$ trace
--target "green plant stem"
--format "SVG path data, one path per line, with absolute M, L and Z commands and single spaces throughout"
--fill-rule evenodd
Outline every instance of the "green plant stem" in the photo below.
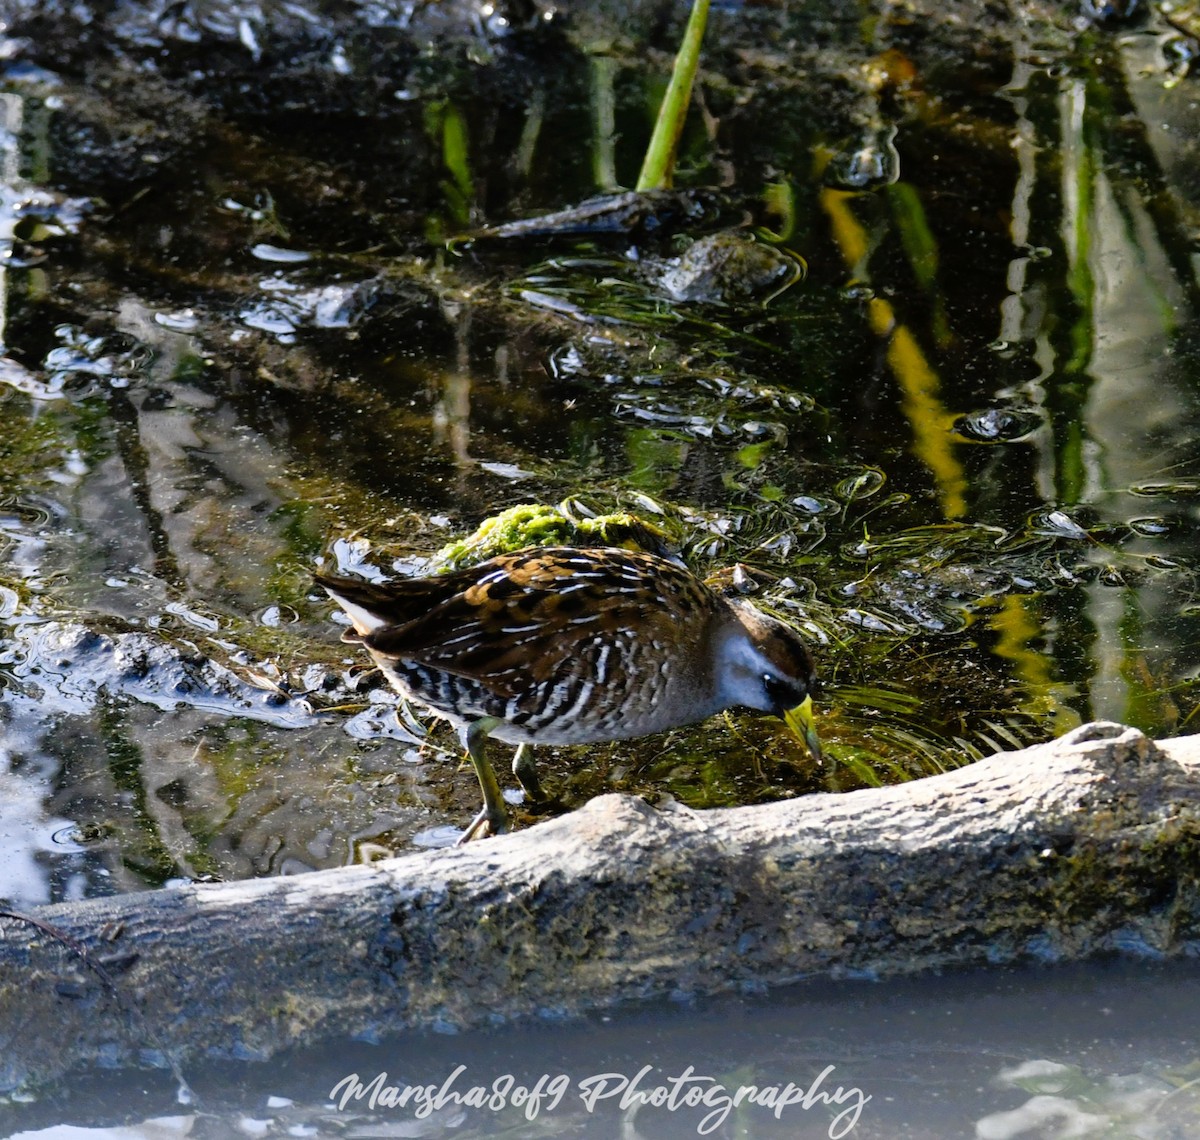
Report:
M 674 66 L 671 80 L 661 106 L 636 187 L 638 191 L 670 188 L 676 159 L 678 143 L 686 117 L 709 10 L 709 0 L 693 0 L 692 10 Z

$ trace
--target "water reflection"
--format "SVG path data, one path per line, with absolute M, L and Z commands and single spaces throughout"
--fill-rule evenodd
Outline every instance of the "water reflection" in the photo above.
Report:
M 504 1033 L 395 1037 L 368 1044 L 346 1042 L 257 1064 L 191 1065 L 184 1074 L 199 1098 L 199 1112 L 177 1105 L 168 1075 L 77 1077 L 68 1098 L 9 1110 L 6 1133 L 52 1140 L 62 1134 L 47 1130 L 65 1120 L 97 1129 L 96 1140 L 130 1136 L 574 1136 L 653 1140 L 735 1135 L 752 1140 L 838 1137 L 929 1140 L 1060 1140 L 1084 1136 L 1131 1136 L 1160 1140 L 1193 1135 L 1200 1108 L 1194 1027 L 1200 1011 L 1200 990 L 1192 969 L 1120 964 L 947 976 L 919 981 L 823 983 L 773 994 L 663 1006 L 566 1025 L 549 1022 Z
M 475 795 L 448 737 L 425 734 L 343 650 L 306 573 L 320 557 L 378 576 L 414 572 L 448 539 L 514 502 L 564 499 L 655 514 L 701 571 L 745 559 L 761 574 L 763 603 L 790 617 L 822 648 L 825 736 L 840 767 L 817 773 L 772 724 L 736 717 L 641 744 L 553 752 L 542 763 L 568 806 L 605 789 L 672 793 L 695 804 L 744 802 L 925 775 L 1107 715 L 1160 734 L 1189 726 L 1196 710 L 1195 237 L 1185 232 L 1195 108 L 1153 73 L 1153 36 L 1093 39 L 1049 65 L 1023 44 L 985 68 L 922 79 L 919 47 L 875 58 L 845 114 L 798 72 L 781 85 L 738 78 L 691 145 L 694 176 L 727 185 L 717 199 L 760 235 L 734 244 L 810 270 L 809 280 L 742 306 L 695 287 L 663 289 L 708 246 L 605 239 L 540 247 L 479 241 L 447 250 L 429 238 L 561 207 L 618 182 L 643 126 L 644 75 L 627 59 L 567 56 L 517 84 L 513 116 L 456 72 L 424 75 L 373 117 L 334 104 L 296 126 L 235 100 L 218 115 L 195 103 L 164 142 L 161 109 L 59 80 L 13 76 L 3 92 L 2 280 L 0 606 L 7 796 L 0 799 L 23 869 L 5 888 L 25 902 L 196 877 L 299 871 L 440 841 Z M 817 167 L 848 137 L 853 177 L 832 188 Z M 52 840 L 69 826 L 101 838 L 75 849 Z

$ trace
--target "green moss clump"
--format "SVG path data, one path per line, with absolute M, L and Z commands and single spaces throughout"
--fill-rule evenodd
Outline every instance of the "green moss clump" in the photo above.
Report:
M 668 557 L 674 557 L 667 536 L 659 528 L 625 511 L 589 518 L 577 518 L 563 508 L 537 504 L 520 504 L 484 520 L 472 535 L 444 546 L 433 558 L 433 566 L 440 573 L 479 563 L 495 556 L 531 546 L 612 546 L 646 551 Z

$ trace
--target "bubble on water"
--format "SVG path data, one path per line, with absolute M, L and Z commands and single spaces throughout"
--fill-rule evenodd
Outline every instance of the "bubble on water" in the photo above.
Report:
M 863 468 L 862 470 L 839 481 L 833 488 L 835 494 L 847 501 L 868 497 L 878 492 L 886 483 L 886 476 L 883 471 L 875 468 Z
M 1127 524 L 1132 531 L 1142 537 L 1160 537 L 1172 534 L 1178 529 L 1176 522 L 1171 519 L 1159 516 L 1137 518 L 1129 520 Z
M 871 190 L 896 182 L 900 176 L 900 155 L 894 143 L 898 128 L 890 125 L 870 131 L 833 156 L 826 170 L 825 184 L 844 190 Z
M 1030 519 L 1031 529 L 1037 533 L 1076 539 L 1088 539 L 1088 531 L 1077 523 L 1071 517 L 1061 510 L 1051 510 L 1037 513 Z
M 839 616 L 841 620 L 856 627 L 873 632 L 891 634 L 903 632 L 905 627 L 900 623 L 889 621 L 878 615 L 856 609 L 849 609 Z
M 533 477 L 533 473 L 525 470 L 512 463 L 484 461 L 478 465 L 484 470 L 499 477 L 513 481 L 517 481 Z
M 299 616 L 296 610 L 289 606 L 277 605 L 272 605 L 263 610 L 258 617 L 259 623 L 270 628 L 277 628 L 286 624 L 293 624 L 299 620 Z
M 1145 558 L 1145 564 L 1148 568 L 1171 572 L 1188 570 L 1189 566 L 1177 560 L 1159 555 L 1152 555 Z
M 860 282 L 850 282 L 841 289 L 841 297 L 845 300 L 859 302 L 866 302 L 874 299 L 876 295 L 875 289 L 870 285 Z
M 187 308 L 168 312 L 159 311 L 153 315 L 157 324 L 171 331 L 186 333 L 195 331 L 199 325 L 199 321 L 193 309 Z
M 206 632 L 214 633 L 218 631 L 220 625 L 216 619 L 199 613 L 187 607 L 181 602 L 173 602 L 167 604 L 164 608 L 166 612 L 180 618 L 189 625 Z
M 793 498 L 790 504 L 808 514 L 816 515 L 838 510 L 837 503 L 811 495 L 801 495 Z
M 51 840 L 55 845 L 69 850 L 82 851 L 89 845 L 93 845 L 107 838 L 110 830 L 103 825 L 94 823 L 88 824 L 79 824 L 75 823 L 60 828 L 52 833 Z
M 1200 480 L 1178 480 L 1176 481 L 1147 481 L 1132 485 L 1129 489 L 1130 493 L 1146 497 L 1188 497 L 1200 494 Z
M 1023 409 L 990 408 L 962 415 L 954 422 L 953 430 L 965 438 L 982 443 L 996 443 L 1011 442 L 1025 437 L 1041 425 L 1041 418 L 1037 412 Z
M 312 254 L 306 251 L 275 246 L 267 243 L 258 243 L 250 249 L 251 255 L 257 259 L 266 262 L 288 264 L 299 264 L 311 260 Z
M 442 825 L 419 832 L 413 835 L 412 842 L 414 846 L 425 849 L 438 849 L 454 847 L 464 833 L 463 829 L 448 825 Z

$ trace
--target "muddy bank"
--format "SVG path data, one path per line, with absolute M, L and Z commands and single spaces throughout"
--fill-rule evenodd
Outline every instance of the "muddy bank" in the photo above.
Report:
M 32 916 L 74 940 L 107 972 L 120 998 L 73 954 L 32 926 L 6 918 L 0 943 L 0 1088 L 50 1080 L 79 1065 L 161 1063 L 164 1047 L 180 1060 L 203 1055 L 264 1059 L 289 1046 L 407 1029 L 480 1026 L 547 1015 L 572 1015 L 670 995 L 756 990 L 809 977 L 881 977 L 970 964 L 1074 960 L 1117 950 L 1161 958 L 1195 955 L 1200 931 L 1200 748 L 1195 737 L 1155 744 L 1135 730 L 1099 723 L 1050 744 L 994 757 L 940 777 L 895 787 L 712 812 L 660 811 L 633 797 L 603 795 L 578 812 L 512 836 L 465 847 L 299 876 L 170 889 L 40 908 Z

